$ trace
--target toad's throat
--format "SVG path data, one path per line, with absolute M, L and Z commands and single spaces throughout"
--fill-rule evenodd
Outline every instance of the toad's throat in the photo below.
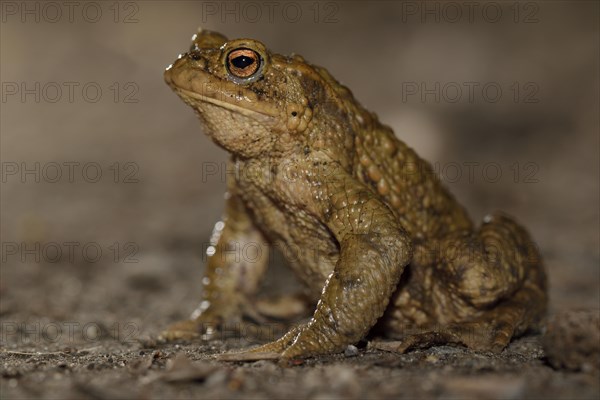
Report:
M 184 89 L 180 87 L 174 87 L 179 96 L 183 98 L 186 103 L 195 108 L 197 102 L 203 102 L 212 104 L 260 121 L 267 122 L 271 121 L 280 114 L 276 109 L 270 107 L 261 107 L 261 110 L 254 109 L 235 104 L 235 100 L 227 101 L 219 99 L 209 96 L 200 94 L 196 92 Z

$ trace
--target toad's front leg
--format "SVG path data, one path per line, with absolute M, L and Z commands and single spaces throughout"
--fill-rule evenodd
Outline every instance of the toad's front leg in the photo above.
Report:
M 310 322 L 293 330 L 279 340 L 254 349 L 249 352 L 266 354 L 279 353 L 282 359 L 300 358 L 343 351 L 350 344 L 358 342 L 371 328 L 382 315 L 405 267 L 412 257 L 410 239 L 398 224 L 390 210 L 366 187 L 344 172 L 336 171 L 334 177 L 316 186 L 326 193 L 326 199 L 313 207 L 339 243 L 340 253 L 334 270 L 328 278 L 313 316 Z M 249 353 L 240 353 L 240 359 L 244 359 Z M 236 356 L 228 355 L 224 359 L 234 360 Z
M 362 234 L 348 234 L 341 243 L 341 252 L 339 260 L 334 271 L 328 279 L 313 317 L 309 323 L 301 329 L 292 344 L 283 351 L 282 358 L 289 359 L 343 351 L 349 345 L 357 342 L 366 335 L 383 313 L 397 284 L 406 262 L 410 245 L 405 235 L 398 234 L 374 232 Z

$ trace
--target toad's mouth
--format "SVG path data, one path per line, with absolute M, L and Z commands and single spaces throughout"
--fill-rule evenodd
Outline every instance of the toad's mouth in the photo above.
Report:
M 220 93 L 212 96 L 207 94 L 202 94 L 173 85 L 173 90 L 182 98 L 185 103 L 195 109 L 199 107 L 199 103 L 209 103 L 229 110 L 234 112 L 260 121 L 267 122 L 271 121 L 280 114 L 274 107 L 266 107 L 262 104 L 251 101 L 243 96 L 235 95 L 229 95 Z

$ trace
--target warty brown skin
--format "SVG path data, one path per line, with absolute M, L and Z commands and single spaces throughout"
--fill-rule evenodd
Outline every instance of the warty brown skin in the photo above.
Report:
M 229 40 L 216 32 L 198 31 L 189 50 L 165 71 L 165 81 L 198 115 L 205 133 L 231 154 L 230 166 L 236 174 L 229 174 L 225 215 L 213 232 L 202 303 L 191 319 L 174 325 L 162 334 L 166 340 L 196 336 L 204 327 L 240 320 L 243 315 L 261 319 L 251 301 L 266 270 L 268 246 L 279 246 L 318 303 L 309 323 L 296 327 L 280 339 L 248 352 L 277 354 L 283 360 L 339 352 L 374 331 L 401 340 L 393 345 L 396 351 L 439 343 L 459 343 L 475 349 L 501 351 L 512 337 L 537 326 L 547 310 L 546 278 L 542 262 L 528 233 L 511 218 L 499 212 L 486 218 L 480 228 L 475 228 L 464 209 L 441 184 L 428 164 L 396 137 L 392 131 L 358 103 L 348 89 L 337 82 L 325 69 L 309 64 L 302 57 L 272 54 L 260 42 L 250 39 Z M 259 257 L 240 257 L 234 253 L 250 243 L 262 249 Z

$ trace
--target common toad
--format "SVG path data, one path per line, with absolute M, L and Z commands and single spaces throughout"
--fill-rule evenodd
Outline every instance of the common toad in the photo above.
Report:
M 197 113 L 206 135 L 231 154 L 230 165 L 235 174 L 228 174 L 225 216 L 215 227 L 204 281 L 203 302 L 190 320 L 177 323 L 162 334 L 167 340 L 197 335 L 202 326 L 240 320 L 242 316 L 258 317 L 252 301 L 266 269 L 268 246 L 278 246 L 285 254 L 295 272 L 307 286 L 317 306 L 309 323 L 294 328 L 278 340 L 248 351 L 257 354 L 275 354 L 283 360 L 340 352 L 373 331 L 398 340 L 393 348 L 398 351 L 440 343 L 459 343 L 474 349 L 501 351 L 513 337 L 538 326 L 547 308 L 546 278 L 542 261 L 528 233 L 510 217 L 499 212 L 485 218 L 480 227 L 475 227 L 464 209 L 439 181 L 429 164 L 395 136 L 392 130 L 356 101 L 349 89 L 337 82 L 325 69 L 308 63 L 299 55 L 285 56 L 272 53 L 260 42 L 249 39 L 228 40 L 219 33 L 199 30 L 189 50 L 164 71 L 167 84 Z M 231 252 L 251 242 L 263 249 L 257 257 L 238 257 Z

